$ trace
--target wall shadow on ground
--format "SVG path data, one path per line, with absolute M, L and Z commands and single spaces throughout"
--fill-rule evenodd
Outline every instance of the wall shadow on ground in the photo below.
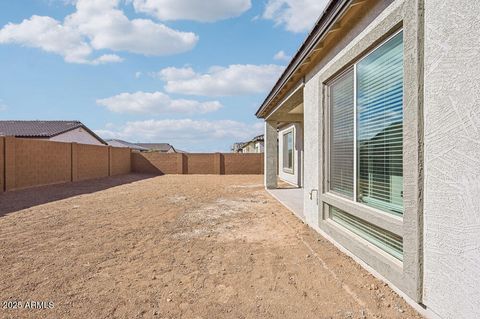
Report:
M 83 181 L 66 183 L 37 187 L 4 193 L 0 193 L 0 218 L 8 214 L 24 209 L 84 194 L 89 194 L 93 193 L 117 186 L 155 177 L 155 175 L 149 174 L 129 174 L 127 175 L 122 175 Z

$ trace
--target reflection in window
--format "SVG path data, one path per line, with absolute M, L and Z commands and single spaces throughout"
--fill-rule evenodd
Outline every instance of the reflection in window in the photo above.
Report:
M 293 171 L 293 147 L 294 149 L 293 140 L 293 131 L 291 130 L 283 135 L 283 168 L 288 171 L 291 172 Z
M 402 33 L 400 33 L 367 56 L 357 64 L 357 121 L 358 175 L 358 201 L 382 210 L 399 214 L 403 214 L 403 164 L 402 160 L 403 130 L 403 49 Z

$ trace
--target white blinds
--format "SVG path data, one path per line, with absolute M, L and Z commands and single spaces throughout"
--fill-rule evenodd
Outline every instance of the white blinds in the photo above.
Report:
M 330 85 L 331 135 L 330 162 L 330 190 L 353 199 L 354 163 L 354 74 L 353 68 Z
M 403 58 L 403 34 L 400 32 L 354 65 L 352 70 L 339 77 L 329 84 L 330 124 L 330 187 L 329 191 L 346 196 L 351 199 L 392 214 L 403 215 Z M 403 241 L 401 237 L 348 213 L 330 206 L 330 218 L 335 222 L 390 254 L 399 260 L 403 260 Z
M 357 137 L 358 161 L 358 200 L 370 206 L 392 213 L 403 214 L 403 186 L 402 149 L 403 139 L 402 135 L 403 115 L 403 45 L 402 32 L 391 39 L 367 56 L 357 64 Z
M 383 250 L 398 259 L 403 261 L 403 239 L 399 236 L 378 227 L 354 216 L 338 209 L 330 206 L 330 215 L 331 219 L 349 230 L 359 236 Z

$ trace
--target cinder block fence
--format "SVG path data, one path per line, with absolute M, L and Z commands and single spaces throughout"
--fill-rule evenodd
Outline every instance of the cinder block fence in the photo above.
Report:
M 263 154 L 248 154 L 226 153 L 174 153 L 170 154 L 154 153 L 132 153 L 132 171 L 136 172 L 156 174 L 212 174 L 223 175 L 246 174 L 263 174 Z
M 181 153 L 166 154 L 158 153 L 141 153 L 133 152 L 127 148 L 56 142 L 32 139 L 23 139 L 11 137 L 0 137 L 0 192 L 16 190 L 37 186 L 71 182 L 125 174 L 132 172 L 161 175 L 168 174 L 215 174 L 219 175 L 244 174 L 263 174 L 263 154 Z
M 70 182 L 131 173 L 131 150 L 127 148 L 120 148 L 72 143 L 66 143 L 8 137 L 0 137 L 0 191 L 9 191 L 44 185 Z

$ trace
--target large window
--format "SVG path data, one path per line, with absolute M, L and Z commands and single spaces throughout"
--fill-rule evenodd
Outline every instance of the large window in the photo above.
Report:
M 293 173 L 294 150 L 293 133 L 293 129 L 283 134 L 283 170 L 288 173 Z
M 329 187 L 330 191 L 377 209 L 397 215 L 403 215 L 403 130 L 403 34 L 401 31 L 358 62 L 348 71 L 329 84 L 330 124 L 330 144 Z

